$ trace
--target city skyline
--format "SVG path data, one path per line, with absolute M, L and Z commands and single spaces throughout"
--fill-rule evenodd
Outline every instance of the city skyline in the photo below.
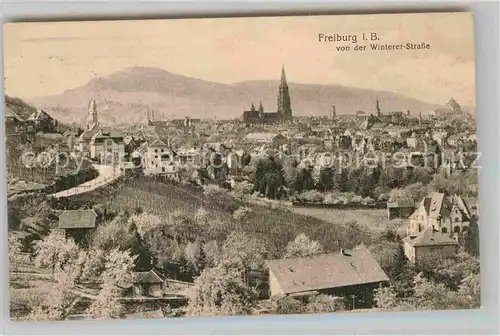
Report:
M 68 89 L 80 87 L 93 78 L 105 76 L 131 66 L 156 67 L 179 75 L 228 84 L 249 80 L 276 80 L 276 69 L 286 66 L 289 83 L 328 84 L 389 91 L 440 105 L 455 96 L 463 105 L 475 105 L 475 96 L 472 15 L 468 13 L 440 13 L 420 16 L 411 14 L 358 16 L 333 16 L 164 20 L 52 23 L 23 23 L 6 25 L 4 30 L 5 44 L 5 91 L 9 95 L 27 98 L 60 94 Z M 339 33 L 360 34 L 365 31 L 376 30 L 385 43 L 412 41 L 427 41 L 433 48 L 424 52 L 382 52 L 348 53 L 335 52 L 335 43 L 318 42 L 319 33 L 328 34 L 340 26 Z

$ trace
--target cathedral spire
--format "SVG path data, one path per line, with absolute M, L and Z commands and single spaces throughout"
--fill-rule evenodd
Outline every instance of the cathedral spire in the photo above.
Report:
M 257 110 L 256 109 L 253 102 L 252 102 L 250 110 L 251 111 L 253 112 Z
M 287 85 L 287 83 L 285 71 L 284 65 L 282 65 L 281 76 L 281 84 Z
M 281 76 L 281 80 L 277 100 L 277 112 L 282 115 L 283 119 L 292 119 L 292 111 L 291 106 L 290 95 L 285 72 L 284 66 L 282 66 Z
M 260 113 L 263 113 L 264 111 L 263 104 L 262 106 L 262 101 L 260 101 L 259 105 L 259 109 L 258 109 Z

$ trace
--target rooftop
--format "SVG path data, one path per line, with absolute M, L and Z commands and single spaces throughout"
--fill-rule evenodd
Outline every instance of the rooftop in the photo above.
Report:
M 345 254 L 340 253 L 318 255 L 304 258 L 293 258 L 276 260 L 272 260 L 268 262 L 270 270 L 276 278 L 284 292 L 287 294 L 356 285 L 388 281 L 389 279 L 380 266 L 368 250 L 364 248 L 359 248 L 350 251 Z
M 91 210 L 65 210 L 59 217 L 59 222 L 58 229 L 68 229 L 91 228 L 95 228 L 97 215 L 94 210 L 90 209 Z

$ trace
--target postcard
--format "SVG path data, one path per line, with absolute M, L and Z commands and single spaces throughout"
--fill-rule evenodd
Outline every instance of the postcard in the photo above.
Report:
M 280 314 L 302 314 L 463 309 L 480 308 L 479 219 L 475 95 L 474 37 L 472 12 L 258 17 L 108 21 L 13 23 L 4 25 L 5 126 L 10 296 L 10 317 L 16 321 L 123 319 Z

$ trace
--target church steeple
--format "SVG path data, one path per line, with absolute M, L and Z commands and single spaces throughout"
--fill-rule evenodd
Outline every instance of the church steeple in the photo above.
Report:
M 283 119 L 292 119 L 292 111 L 291 106 L 290 95 L 285 72 L 284 66 L 282 66 L 281 77 L 277 101 L 277 112 L 283 115 Z
M 379 100 L 377 96 L 376 105 L 376 113 L 379 118 L 381 116 L 381 112 L 379 102 Z
M 259 105 L 259 109 L 258 109 L 260 113 L 263 113 L 264 111 L 263 104 L 262 106 L 262 101 L 260 101 Z
M 251 106 L 250 111 L 255 112 L 256 110 L 256 109 L 253 102 L 252 102 Z
M 93 99 L 89 101 L 88 109 L 87 124 L 87 130 L 89 130 L 94 126 L 92 125 L 97 125 L 98 123 L 97 107 L 96 104 L 95 99 Z

